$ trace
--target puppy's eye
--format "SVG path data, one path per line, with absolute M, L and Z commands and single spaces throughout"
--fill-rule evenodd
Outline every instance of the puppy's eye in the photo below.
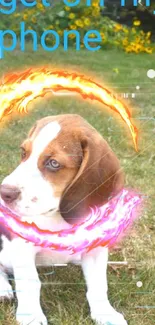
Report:
M 26 150 L 25 149 L 21 147 L 21 158 L 24 159 L 26 158 Z
M 51 159 L 47 161 L 46 166 L 47 168 L 53 171 L 59 170 L 61 167 L 59 163 L 54 159 Z

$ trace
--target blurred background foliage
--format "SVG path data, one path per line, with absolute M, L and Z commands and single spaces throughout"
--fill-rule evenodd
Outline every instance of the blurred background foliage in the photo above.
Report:
M 146 0 L 143 0 L 139 1 L 139 5 L 137 7 L 133 5 L 133 0 L 126 0 L 125 8 L 121 6 L 121 1 L 119 0 L 105 0 L 105 8 L 102 12 L 102 14 L 107 16 L 112 19 L 122 24 L 126 24 L 128 26 L 132 26 L 134 20 L 139 20 L 141 24 L 141 28 L 146 32 L 151 31 L 152 35 L 155 39 L 155 14 L 153 13 L 155 9 L 155 0 L 151 0 L 150 2 L 150 6 L 146 8 Z
M 9 28 L 16 32 L 16 33 L 20 38 L 20 22 L 24 20 L 26 30 L 35 30 L 40 37 L 45 30 L 55 30 L 60 36 L 61 41 L 63 44 L 63 31 L 76 30 L 80 32 L 81 38 L 81 48 L 84 47 L 83 41 L 83 37 L 86 32 L 93 29 L 100 31 L 102 39 L 102 48 L 106 49 L 115 47 L 123 50 L 127 53 L 133 52 L 138 54 L 142 52 L 150 54 L 155 52 L 155 14 L 153 13 L 155 9 L 155 1 L 151 1 L 151 6 L 146 8 L 146 1 L 141 0 L 137 7 L 133 5 L 133 1 L 127 0 L 125 6 L 121 8 L 121 1 L 117 0 L 105 0 L 105 7 L 100 7 L 100 0 L 92 0 L 92 6 L 90 7 L 86 6 L 86 0 L 81 0 L 79 5 L 71 8 L 64 5 L 63 1 L 50 0 L 51 7 L 44 7 L 41 1 L 37 1 L 37 6 L 30 8 L 26 8 L 22 6 L 20 1 L 16 2 L 18 3 L 16 11 L 10 15 L 2 15 L 0 22 L 0 29 L 4 30 Z M 52 45 L 55 41 L 54 37 L 50 33 L 46 38 L 46 43 Z M 75 45 L 76 38 L 75 33 L 71 33 L 69 37 L 69 42 L 71 45 Z M 28 38 L 32 39 L 31 33 L 29 33 Z M 90 37 L 95 37 L 92 33 Z M 97 46 L 93 42 L 91 45 Z

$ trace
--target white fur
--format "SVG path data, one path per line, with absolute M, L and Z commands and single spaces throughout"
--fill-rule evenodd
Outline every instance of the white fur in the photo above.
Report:
M 99 324 L 125 325 L 128 325 L 123 316 L 123 315 L 115 311 L 115 310 L 110 304 L 107 294 L 108 289 L 107 282 L 107 272 L 108 252 L 108 248 L 99 247 L 88 253 L 83 255 L 82 260 L 82 267 L 84 275 L 86 280 L 87 288 L 87 298 L 90 308 L 91 315 L 92 319 L 96 321 L 98 325 Z
M 44 150 L 52 140 L 56 138 L 61 128 L 58 122 L 51 122 L 44 127 L 39 133 L 33 142 L 32 152 L 30 156 L 26 161 L 21 163 L 12 173 L 3 180 L 2 184 L 12 185 L 16 186 L 21 190 L 21 194 L 18 200 L 12 203 L 10 207 L 17 213 L 21 215 L 26 215 L 30 216 L 38 214 L 46 214 L 49 210 L 58 208 L 60 198 L 55 198 L 53 188 L 51 184 L 46 180 L 43 177 L 37 166 L 39 157 Z
M 16 318 L 19 323 L 23 325 L 31 324 L 36 325 L 40 324 L 47 325 L 47 321 L 45 316 L 40 305 L 40 295 L 41 283 L 39 279 L 35 264 L 35 259 L 37 248 L 30 243 L 26 244 L 25 242 L 18 238 L 13 240 L 11 247 L 11 254 L 12 266 L 14 271 L 14 275 L 16 286 L 16 292 L 18 303 L 16 314 Z

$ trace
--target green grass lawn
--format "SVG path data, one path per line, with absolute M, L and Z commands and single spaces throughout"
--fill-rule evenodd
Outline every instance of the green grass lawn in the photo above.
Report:
M 110 253 L 109 261 L 125 261 L 129 263 L 125 266 L 108 265 L 109 297 L 112 304 L 118 311 L 122 312 L 130 325 L 155 325 L 155 319 L 155 231 L 155 195 L 154 191 L 155 185 L 155 143 L 154 139 L 155 129 L 155 110 L 154 106 L 155 100 L 155 80 L 147 78 L 147 70 L 155 68 L 155 55 L 128 55 L 122 52 L 114 51 L 100 51 L 96 53 L 91 53 L 85 50 L 78 52 L 70 50 L 66 53 L 61 49 L 51 54 L 45 52 L 41 49 L 34 54 L 29 46 L 24 54 L 17 50 L 9 54 L 0 62 L 0 74 L 4 75 L 8 71 L 14 71 L 30 67 L 49 65 L 54 68 L 61 68 L 84 73 L 95 80 L 113 89 L 115 93 L 135 93 L 137 97 L 123 100 L 129 107 L 133 115 L 133 120 L 139 130 L 139 152 L 135 152 L 131 136 L 127 128 L 114 113 L 98 104 L 82 100 L 78 96 L 63 97 L 57 96 L 36 101 L 35 107 L 30 114 L 23 117 L 14 119 L 1 128 L 0 139 L 0 181 L 15 168 L 19 161 L 19 144 L 35 121 L 45 116 L 64 113 L 77 113 L 82 116 L 98 130 L 109 143 L 119 158 L 126 174 L 126 186 L 134 188 L 147 195 L 145 208 L 140 218 L 135 224 L 130 234 L 124 241 L 122 245 L 118 245 L 116 249 Z M 49 270 L 39 270 L 41 279 L 44 283 L 42 287 L 42 304 L 50 325 L 89 325 L 93 324 L 89 316 L 89 310 L 85 295 L 86 289 L 80 266 L 72 266 L 52 268 L 54 274 L 48 275 Z M 14 315 L 15 303 L 5 303 L 0 305 L 0 325 L 15 325 Z M 142 281 L 142 287 L 138 289 L 137 282 Z M 138 91 L 135 86 L 141 87 Z M 118 73 L 114 70 L 118 68 Z

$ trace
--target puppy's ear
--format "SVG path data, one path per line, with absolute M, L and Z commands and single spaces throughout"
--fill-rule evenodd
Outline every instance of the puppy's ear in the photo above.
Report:
M 102 205 L 108 201 L 109 197 L 116 195 L 123 187 L 124 181 L 124 177 L 118 160 L 116 156 L 111 149 L 107 143 L 98 133 L 94 131 L 81 138 L 80 142 L 83 153 L 83 157 L 82 162 L 77 174 L 70 185 L 65 191 L 62 197 L 60 204 L 60 212 L 63 217 L 68 223 L 73 224 L 83 220 L 90 212 L 90 207 L 98 206 Z

